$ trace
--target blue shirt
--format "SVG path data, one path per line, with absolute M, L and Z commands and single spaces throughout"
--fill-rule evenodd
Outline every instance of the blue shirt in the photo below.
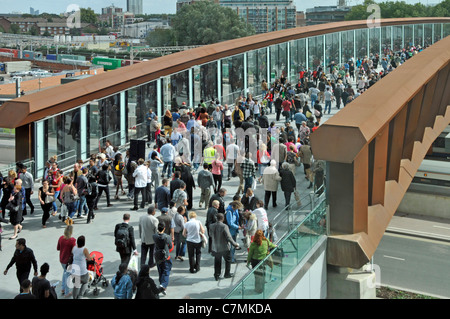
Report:
M 159 211 L 160 210 L 165 207 L 167 207 L 168 209 L 170 202 L 170 191 L 167 187 L 163 186 L 160 186 L 156 188 L 155 193 L 155 202 L 157 203 L 158 207 Z
M 175 122 L 180 118 L 180 114 L 177 112 L 173 112 L 175 113 L 172 113 L 173 122 Z
M 187 122 L 186 127 L 187 131 L 190 132 L 192 127 L 196 126 L 194 125 L 196 124 L 195 119 L 191 119 Z
M 120 278 L 119 282 L 116 282 L 116 274 L 114 277 L 111 281 L 111 285 L 114 290 L 114 294 L 117 299 L 132 299 L 133 293 L 133 284 L 129 275 L 125 274 Z
M 231 205 L 229 205 L 226 210 L 226 216 L 228 227 L 229 225 L 230 234 L 233 236 L 237 234 L 239 230 L 239 213 L 237 209 L 235 210 L 232 209 Z
M 294 119 L 296 123 L 297 124 L 301 124 L 303 120 L 304 121 L 307 122 L 307 118 L 306 117 L 303 113 L 299 112 L 298 112 L 294 114 Z
M 172 144 L 168 143 L 166 143 L 160 148 L 160 152 L 162 157 L 161 159 L 165 162 L 173 162 L 175 158 L 175 152 L 176 152 L 175 148 Z

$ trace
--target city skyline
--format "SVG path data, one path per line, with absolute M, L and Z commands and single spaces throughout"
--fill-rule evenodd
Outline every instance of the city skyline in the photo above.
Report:
M 75 4 L 82 8 L 86 8 L 90 7 L 96 13 L 100 14 L 102 8 L 107 7 L 112 5 L 126 9 L 128 1 L 124 0 L 115 1 L 111 0 L 96 0 L 94 6 L 92 1 L 86 0 L 61 0 L 56 2 L 55 0 L 24 0 L 17 2 L 9 3 L 8 10 L 0 13 L 12 13 L 14 12 L 29 13 L 30 6 L 42 13 L 53 13 L 57 14 L 64 13 L 69 5 Z M 143 0 L 143 10 L 144 14 L 161 14 L 163 13 L 172 14 L 176 13 L 176 4 L 177 0 L 167 0 L 163 1 L 151 0 Z M 314 1 L 314 5 L 307 1 L 301 0 L 294 0 L 297 11 L 304 11 L 315 6 L 325 6 L 336 5 L 338 1 L 336 0 L 318 0 Z M 402 0 L 409 4 L 421 2 L 424 4 L 436 4 L 442 2 L 437 0 L 427 0 L 423 1 L 413 0 Z M 362 4 L 364 0 L 347 0 L 347 5 L 353 5 Z M 381 3 L 385 1 L 377 1 Z

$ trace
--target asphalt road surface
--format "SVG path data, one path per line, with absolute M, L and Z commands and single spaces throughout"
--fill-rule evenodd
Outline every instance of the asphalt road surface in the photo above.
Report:
M 375 253 L 373 260 L 374 265 L 379 266 L 380 272 L 380 276 L 376 279 L 381 281 L 381 285 L 443 298 L 450 298 L 450 276 L 448 275 L 450 267 L 450 243 L 448 242 L 403 235 L 386 233 L 382 239 Z

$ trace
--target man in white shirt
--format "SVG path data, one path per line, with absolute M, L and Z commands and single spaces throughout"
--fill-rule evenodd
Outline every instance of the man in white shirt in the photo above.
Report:
M 268 234 L 269 224 L 266 210 L 264 208 L 264 202 L 261 200 L 257 200 L 256 204 L 256 208 L 253 212 L 257 218 L 257 220 L 258 230 L 262 230 L 264 232 L 264 236 L 267 237 Z
M 226 161 L 228 165 L 228 180 L 230 180 L 231 173 L 238 155 L 239 153 L 239 148 L 235 143 L 233 139 L 232 139 L 230 144 L 227 146 L 226 151 L 227 156 Z
M 147 182 L 150 177 L 151 180 L 151 176 L 149 172 L 148 168 L 144 163 L 146 162 L 141 157 L 138 161 L 138 166 L 133 173 L 133 177 L 135 178 L 134 201 L 134 207 L 129 210 L 138 210 L 138 196 L 140 192 L 142 194 L 142 198 L 140 207 L 145 209 L 146 197 L 146 192 Z
M 325 101 L 325 105 L 324 114 L 326 114 L 328 108 L 328 114 L 330 114 L 331 110 L 331 103 L 334 96 L 329 87 L 327 87 L 325 93 L 324 92 Z
M 172 170 L 174 159 L 175 159 L 176 151 L 175 147 L 172 145 L 170 139 L 160 148 L 160 150 L 161 158 L 164 163 L 164 165 L 162 171 L 162 176 L 160 177 L 164 178 L 164 174 L 167 168 L 167 175 L 169 178 L 172 174 Z
M 258 100 L 254 100 L 254 104 L 252 105 L 253 109 L 253 114 L 254 120 L 258 120 L 258 119 L 260 115 L 261 106 Z

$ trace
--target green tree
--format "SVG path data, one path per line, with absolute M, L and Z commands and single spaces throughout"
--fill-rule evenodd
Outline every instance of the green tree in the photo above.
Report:
M 10 33 L 16 34 L 20 33 L 20 27 L 16 24 L 11 24 L 10 29 Z
M 90 7 L 88 8 L 80 8 L 80 10 L 81 22 L 84 23 L 96 24 L 97 22 L 97 16 L 94 11 Z
M 156 29 L 152 31 L 148 34 L 146 38 L 147 44 L 151 47 L 173 46 L 176 45 L 176 38 L 174 30 L 170 29 L 168 29 L 156 28 Z
M 371 4 L 379 4 L 380 10 L 381 18 L 396 18 L 417 17 L 440 16 L 440 13 L 436 14 L 435 12 L 433 15 L 434 6 L 426 6 L 420 3 L 413 4 L 409 4 L 404 1 L 392 1 L 380 2 L 372 0 L 365 0 L 362 5 L 357 5 L 352 7 L 350 12 L 345 15 L 345 20 L 363 20 L 367 19 L 373 12 L 367 12 L 367 7 Z M 450 0 L 447 0 L 443 2 L 446 2 L 450 3 Z
M 40 31 L 38 27 L 34 25 L 33 25 L 30 30 L 29 33 L 30 35 L 34 35 L 35 36 L 40 35 Z
M 190 5 L 183 6 L 172 19 L 172 26 L 175 32 L 177 40 L 179 45 L 204 45 L 251 35 L 255 33 L 253 26 L 247 24 L 239 18 L 236 12 L 230 8 L 221 6 L 212 2 L 206 1 L 200 1 Z

